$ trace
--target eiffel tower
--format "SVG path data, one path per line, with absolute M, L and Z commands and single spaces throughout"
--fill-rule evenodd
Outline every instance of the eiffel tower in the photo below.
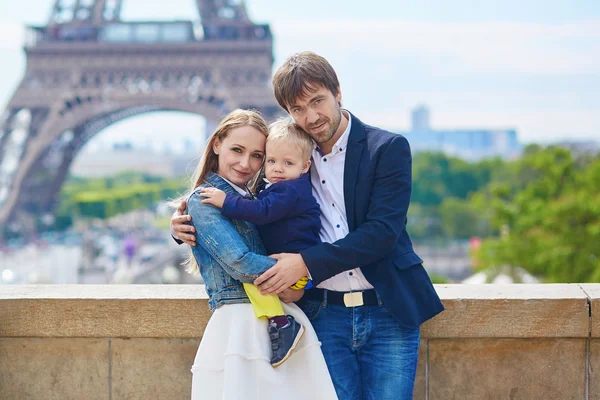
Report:
M 242 0 L 195 0 L 201 23 L 196 25 L 192 21 L 136 22 L 123 22 L 120 17 L 122 0 L 56 0 L 46 26 L 28 26 L 24 50 L 27 58 L 26 72 L 0 119 L 0 232 L 10 224 L 15 228 L 32 232 L 41 221 L 51 219 L 59 198 L 59 192 L 74 157 L 92 137 L 113 123 L 132 116 L 155 111 L 182 111 L 201 115 L 207 119 L 207 135 L 223 115 L 235 108 L 254 108 L 270 119 L 279 112 L 270 85 L 271 70 L 273 61 L 272 36 L 269 25 L 251 23 Z

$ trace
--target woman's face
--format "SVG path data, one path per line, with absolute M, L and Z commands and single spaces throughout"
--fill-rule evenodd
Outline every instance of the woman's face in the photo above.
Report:
M 238 186 L 242 187 L 251 180 L 260 169 L 263 162 L 266 138 L 264 134 L 255 128 L 250 126 L 244 126 L 229 130 L 227 136 L 221 140 L 214 141 L 213 150 L 218 156 L 218 174 Z

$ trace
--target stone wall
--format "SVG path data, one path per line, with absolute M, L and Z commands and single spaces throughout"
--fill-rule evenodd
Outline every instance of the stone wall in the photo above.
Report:
M 202 285 L 100 285 L 38 285 L 34 286 L 0 286 L 0 399 L 104 399 L 108 400 L 161 399 L 188 399 L 190 394 L 191 366 L 209 314 L 205 293 Z M 445 312 L 423 325 L 419 364 L 414 399 L 600 399 L 600 375 L 593 367 L 600 365 L 600 311 L 595 319 L 594 310 L 600 310 L 600 284 L 562 285 L 435 285 L 446 307 Z
M 447 311 L 423 325 L 421 355 L 415 399 L 600 399 L 600 382 L 597 371 L 594 376 L 593 366 L 600 364 L 600 341 L 599 336 L 600 310 L 595 320 L 590 312 L 599 307 L 600 285 L 446 285 L 437 287 Z

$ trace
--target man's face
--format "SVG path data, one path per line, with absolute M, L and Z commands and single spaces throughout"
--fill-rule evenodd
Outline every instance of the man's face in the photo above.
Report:
M 341 119 L 341 112 L 339 104 L 341 97 L 341 93 L 338 89 L 338 94 L 334 96 L 332 92 L 323 86 L 319 85 L 308 85 L 309 88 L 304 95 L 296 99 L 294 103 L 288 106 L 288 110 L 295 123 L 299 126 L 318 144 L 323 144 L 332 140 L 339 127 Z

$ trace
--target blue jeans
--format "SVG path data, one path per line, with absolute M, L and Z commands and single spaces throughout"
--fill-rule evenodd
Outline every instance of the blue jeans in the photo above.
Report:
M 419 329 L 402 329 L 396 320 L 381 306 L 365 306 L 350 308 L 340 305 L 334 305 L 312 300 L 306 300 L 302 307 L 311 321 L 319 339 L 322 343 L 322 350 L 338 396 L 340 400 L 397 400 L 412 399 L 420 339 Z

